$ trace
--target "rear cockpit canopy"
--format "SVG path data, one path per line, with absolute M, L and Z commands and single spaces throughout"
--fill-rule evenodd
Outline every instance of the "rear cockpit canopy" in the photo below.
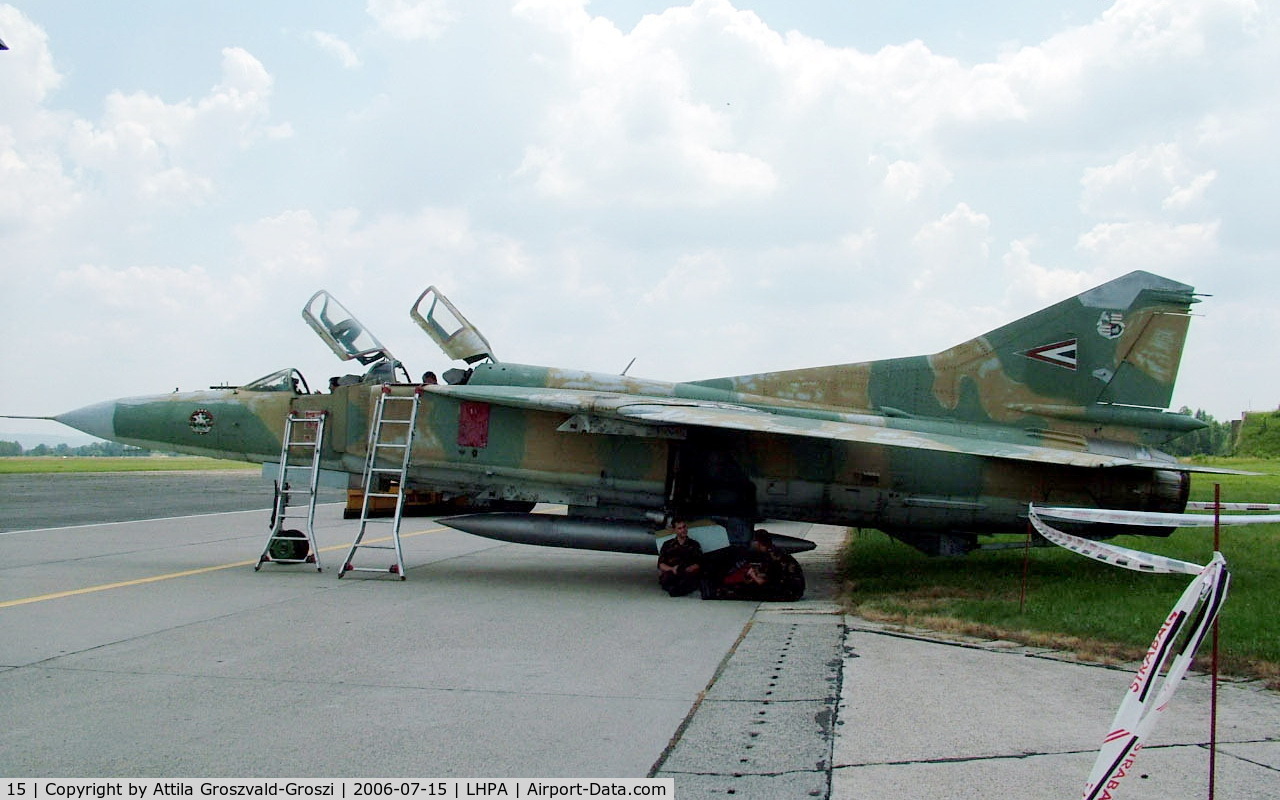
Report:
M 448 357 L 471 364 L 484 360 L 497 361 L 487 340 L 435 286 L 429 286 L 418 298 L 411 310 L 410 316 L 437 344 Z

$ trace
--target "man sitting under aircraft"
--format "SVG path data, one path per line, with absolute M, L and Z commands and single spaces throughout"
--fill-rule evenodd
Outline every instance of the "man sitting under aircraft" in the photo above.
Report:
M 662 544 L 658 561 L 658 578 L 660 586 L 673 597 L 686 595 L 699 588 L 701 581 L 701 569 L 702 549 L 700 543 L 689 537 L 688 524 L 685 520 L 676 520 L 672 526 L 675 536 Z

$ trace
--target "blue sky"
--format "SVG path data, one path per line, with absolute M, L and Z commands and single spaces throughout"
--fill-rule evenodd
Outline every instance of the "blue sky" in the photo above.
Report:
M 1280 241 L 1271 188 L 1280 182 L 1279 33 L 1275 3 L 1246 0 L 1132 0 L 1058 3 L 560 0 L 406 0 L 101 4 L 47 0 L 22 7 L 0 3 L 0 97 L 0 368 L 0 413 L 50 414 L 116 397 L 247 381 L 283 366 L 299 366 L 315 384 L 345 370 L 303 325 L 298 312 L 315 289 L 330 289 L 415 371 L 447 365 L 407 316 L 413 296 L 435 283 L 482 328 L 502 360 L 611 371 L 678 380 L 935 352 L 1135 268 L 1160 273 L 1212 295 L 1198 309 L 1174 402 L 1227 418 L 1280 405 L 1280 379 L 1268 347 L 1280 339 L 1275 270 Z M 5 421 L 0 430 L 61 430 L 51 423 Z

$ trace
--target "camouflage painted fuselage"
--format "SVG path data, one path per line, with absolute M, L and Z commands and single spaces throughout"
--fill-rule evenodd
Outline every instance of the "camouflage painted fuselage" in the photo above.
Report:
M 469 498 L 565 503 L 573 513 L 603 519 L 657 521 L 674 514 L 806 521 L 881 529 L 934 553 L 969 550 L 977 534 L 1025 531 L 1027 503 L 1180 512 L 1186 503 L 1188 469 L 1154 448 L 1201 425 L 1187 416 L 1165 413 L 1185 338 L 1192 288 L 1145 273 L 1134 273 L 935 355 L 676 384 L 498 362 L 480 363 L 458 384 L 433 386 L 392 385 L 393 394 L 421 397 L 407 479 L 412 486 Z M 360 475 L 367 456 L 370 426 L 382 382 L 340 386 L 326 394 L 296 394 L 285 380 L 273 385 L 121 400 L 63 415 L 72 426 L 129 444 L 259 462 L 278 461 L 287 413 L 324 410 L 329 415 L 321 463 L 327 470 Z

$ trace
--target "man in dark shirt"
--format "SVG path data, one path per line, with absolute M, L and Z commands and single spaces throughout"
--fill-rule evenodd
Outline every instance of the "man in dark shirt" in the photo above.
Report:
M 660 586 L 673 597 L 688 594 L 699 587 L 701 578 L 701 567 L 702 549 L 699 543 L 689 537 L 687 521 L 677 520 L 672 525 L 675 536 L 662 544 L 658 561 L 658 578 Z

